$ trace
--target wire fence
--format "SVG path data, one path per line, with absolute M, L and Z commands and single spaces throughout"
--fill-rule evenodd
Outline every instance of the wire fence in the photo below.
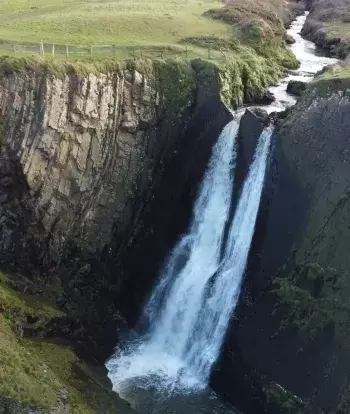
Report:
M 192 47 L 187 45 L 179 45 L 175 47 L 153 46 L 129 46 L 107 45 L 67 45 L 39 42 L 41 43 L 20 43 L 12 44 L 8 42 L 0 42 L 0 53 L 15 56 L 27 56 L 25 55 L 39 56 L 43 58 L 60 59 L 91 59 L 116 58 L 120 59 L 139 58 L 168 58 L 177 57 L 190 58 L 199 57 L 211 60 L 221 60 L 226 59 L 226 55 L 224 51 L 210 48 L 209 49 Z

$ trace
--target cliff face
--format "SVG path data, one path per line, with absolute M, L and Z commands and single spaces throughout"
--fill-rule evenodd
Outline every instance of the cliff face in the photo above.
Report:
M 330 412 L 349 413 L 349 374 L 346 368 L 350 355 L 349 331 L 348 327 L 350 266 L 348 251 L 350 233 L 348 224 L 350 217 L 350 201 L 349 197 L 350 181 L 349 157 L 350 141 L 348 112 L 350 108 L 349 79 L 324 79 L 311 85 L 295 107 L 288 111 L 286 119 L 280 122 L 272 168 L 266 189 L 267 203 L 263 203 L 253 245 L 240 305 L 236 313 L 236 321 L 227 339 L 224 363 L 229 372 L 240 369 L 252 375 L 246 389 L 254 390 L 264 389 L 267 400 L 260 394 L 259 403 L 269 407 L 268 413 L 295 412 L 308 412 L 313 413 Z M 227 394 L 235 403 L 235 397 L 227 390 Z
M 207 166 L 212 146 L 223 127 L 232 118 L 220 99 L 221 84 L 219 71 L 212 65 L 195 60 L 191 62 L 154 62 L 137 69 L 135 65 L 107 68 L 104 74 L 97 71 L 83 75 L 69 67 L 60 75 L 45 68 L 1 68 L 0 91 L 1 150 L 0 159 L 0 264 L 3 268 L 37 281 L 29 287 L 33 291 L 60 301 L 79 325 L 69 336 L 96 344 L 97 357 L 106 358 L 117 341 L 118 327 L 124 326 L 120 316 L 120 310 L 130 320 L 136 317 L 166 255 L 177 236 L 186 229 L 197 187 Z
M 11 280 L 18 289 L 53 299 L 70 315 L 70 321 L 59 333 L 72 341 L 79 340 L 79 347 L 103 361 L 109 356 L 118 339 L 119 331 L 125 328 L 124 316 L 131 322 L 136 318 L 145 296 L 153 284 L 160 266 L 173 242 L 187 226 L 196 192 L 211 153 L 211 149 L 221 130 L 231 117 L 220 98 L 221 84 L 219 71 L 213 66 L 197 60 L 191 63 L 157 62 L 137 68 L 135 64 L 82 74 L 69 67 L 60 74 L 45 67 L 1 68 L 0 88 L 0 266 L 14 276 Z
M 89 249 L 93 250 L 106 244 L 110 239 L 113 225 L 122 233 L 128 227 L 132 218 L 130 207 L 140 184 L 147 187 L 152 179 L 152 162 L 166 145 L 166 137 L 155 149 L 146 132 L 157 119 L 156 113 L 160 98 L 155 88 L 150 85 L 150 79 L 136 71 L 125 70 L 118 73 L 81 76 L 66 76 L 62 79 L 36 72 L 26 71 L 7 76 L 0 81 L 0 108 L 3 124 L 6 158 L 10 159 L 20 171 L 26 184 L 25 190 L 32 214 L 36 217 L 38 226 L 49 241 L 52 254 L 58 255 L 69 238 L 76 237 Z M 6 215 L 2 225 L 1 251 L 21 249 L 16 243 L 16 228 L 11 226 L 11 218 Z M 6 200 L 2 200 L 2 205 L 6 205 Z

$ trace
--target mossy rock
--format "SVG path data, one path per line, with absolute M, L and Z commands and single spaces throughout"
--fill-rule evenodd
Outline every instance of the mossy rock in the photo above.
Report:
M 296 42 L 294 38 L 291 35 L 287 34 L 286 35 L 285 40 L 288 45 L 291 45 L 295 43 Z
M 47 326 L 51 323 L 51 330 L 55 324 L 68 323 L 68 319 L 67 315 L 64 311 L 57 308 L 56 304 L 40 297 L 27 294 L 15 289 L 11 286 L 12 280 L 0 272 L 0 311 L 11 323 L 13 329 L 21 336 L 25 328 L 30 329 L 31 333 L 42 334 Z
M 288 82 L 287 89 L 287 93 L 297 96 L 301 96 L 306 89 L 307 88 L 307 84 L 305 82 L 292 80 Z
M 283 321 L 281 327 L 283 328 L 291 324 L 298 327 L 300 333 L 307 340 L 315 338 L 318 332 L 330 325 L 335 327 L 335 333 L 343 338 L 347 341 L 350 341 L 350 326 L 348 322 L 348 316 L 350 312 L 350 301 L 347 294 L 346 284 L 348 279 L 348 275 L 333 268 L 325 268 L 316 263 L 301 263 L 296 266 L 294 271 L 286 278 L 277 278 L 275 292 L 279 295 L 281 305 L 287 305 L 287 316 Z
M 274 37 L 273 31 L 270 25 L 265 21 L 261 19 L 253 19 L 243 23 L 240 28 L 241 35 L 243 39 L 245 39 L 250 42 L 254 42 L 259 43 L 269 41 Z
M 109 413 L 121 413 L 125 414 L 134 412 L 111 390 L 111 385 L 106 375 L 105 368 L 97 363 L 83 359 L 78 356 L 76 345 L 68 340 L 64 340 L 57 338 L 29 337 L 23 338 L 23 332 L 19 335 L 18 329 L 30 320 L 38 325 L 29 331 L 36 334 L 42 330 L 49 321 L 67 318 L 66 314 L 52 303 L 35 296 L 22 293 L 12 288 L 13 279 L 0 273 L 0 411 L 13 414 L 22 413 L 74 413 L 78 414 Z

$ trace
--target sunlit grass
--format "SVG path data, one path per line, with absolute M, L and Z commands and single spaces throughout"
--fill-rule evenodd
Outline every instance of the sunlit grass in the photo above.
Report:
M 46 2 L 42 0 L 11 0 L 0 2 L 0 39 L 37 42 L 41 41 L 60 44 L 71 43 L 132 45 L 133 44 L 175 44 L 185 37 L 208 35 L 215 35 L 226 36 L 230 34 L 230 27 L 222 22 L 215 21 L 203 16 L 204 12 L 213 7 L 223 7 L 221 2 L 210 0 L 176 0 L 170 1 L 162 0 L 150 1 L 142 0 L 134 1 L 126 0 L 103 2 L 82 2 L 66 0 L 50 0 Z
M 338 37 L 344 39 L 350 40 L 350 22 L 333 21 L 331 22 L 326 22 L 325 21 L 324 26 L 330 38 L 331 37 Z

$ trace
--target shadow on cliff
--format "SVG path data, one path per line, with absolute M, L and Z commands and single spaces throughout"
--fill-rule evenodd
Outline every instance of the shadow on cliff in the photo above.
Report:
M 213 372 L 211 382 L 213 388 L 219 390 L 221 395 L 245 413 L 281 413 L 267 398 L 266 390 L 268 383 L 266 372 L 256 361 L 255 356 L 272 355 L 278 360 L 278 348 L 271 352 L 269 345 L 269 338 L 279 326 L 280 318 L 271 316 L 277 299 L 275 294 L 265 294 L 269 291 L 278 270 L 288 262 L 293 251 L 293 246 L 297 241 L 305 224 L 307 209 L 306 195 L 283 153 L 280 146 L 280 135 L 275 131 L 272 138 L 272 149 L 267 168 L 264 189 L 262 195 L 260 207 L 239 302 L 229 328 L 220 358 Z M 239 138 L 242 143 L 237 166 L 237 186 L 241 186 L 250 164 L 257 141 L 264 127 L 266 120 L 247 111 L 242 119 Z M 267 338 L 266 344 L 262 338 Z

